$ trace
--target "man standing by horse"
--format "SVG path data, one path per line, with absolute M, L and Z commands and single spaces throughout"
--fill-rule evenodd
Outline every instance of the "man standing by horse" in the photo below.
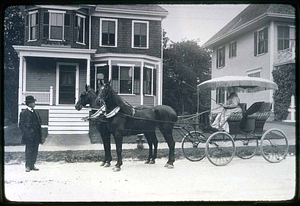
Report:
M 23 134 L 22 139 L 22 143 L 26 145 L 25 152 L 26 163 L 25 164 L 25 170 L 26 172 L 30 172 L 31 170 L 36 171 L 40 170 L 39 169 L 35 167 L 35 165 L 38 153 L 38 147 L 42 140 L 42 136 L 41 125 L 42 124 L 40 115 L 39 114 L 36 110 L 34 110 L 36 98 L 35 100 L 33 96 L 26 96 L 26 100 L 25 102 L 27 106 L 25 110 L 20 113 L 20 117 L 19 126 Z

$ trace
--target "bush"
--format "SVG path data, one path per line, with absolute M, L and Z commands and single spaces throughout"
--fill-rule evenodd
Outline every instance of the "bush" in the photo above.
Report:
M 296 81 L 295 68 L 295 64 L 288 64 L 286 65 L 280 66 L 275 68 L 273 72 L 273 74 L 274 82 L 278 84 L 278 89 L 274 94 L 274 105 L 275 121 L 285 120 L 287 118 L 288 114 L 288 109 L 290 105 L 291 97 L 293 95 L 295 95 L 295 85 Z

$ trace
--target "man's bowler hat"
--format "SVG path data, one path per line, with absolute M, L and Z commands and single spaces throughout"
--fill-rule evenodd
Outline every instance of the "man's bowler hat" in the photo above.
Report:
M 37 100 L 35 99 L 34 98 L 34 97 L 30 95 L 28 96 L 26 96 L 26 100 L 24 101 L 27 103 L 34 102 Z

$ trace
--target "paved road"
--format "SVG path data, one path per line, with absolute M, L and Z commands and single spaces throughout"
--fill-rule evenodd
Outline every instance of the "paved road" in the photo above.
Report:
M 285 200 L 293 198 L 295 191 L 295 156 L 288 156 L 287 159 L 277 164 L 268 163 L 260 155 L 249 160 L 243 160 L 235 157 L 231 163 L 224 167 L 217 167 L 213 165 L 206 159 L 196 163 L 192 163 L 185 159 L 175 161 L 175 169 L 168 169 L 163 167 L 167 159 L 158 159 L 155 165 L 145 165 L 144 162 L 125 159 L 121 172 L 114 173 L 111 168 L 104 168 L 99 166 L 99 163 L 58 163 L 48 162 L 37 164 L 41 171 L 37 172 L 24 173 L 24 165 L 5 165 L 5 193 L 7 198 L 14 201 L 77 201 L 171 201 L 232 200 Z

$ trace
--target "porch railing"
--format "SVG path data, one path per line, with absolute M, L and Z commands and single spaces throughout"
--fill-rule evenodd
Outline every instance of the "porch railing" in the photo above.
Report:
M 295 59 L 295 42 L 294 40 L 290 40 L 290 44 L 289 48 L 282 50 L 278 51 L 278 54 L 277 59 L 278 63 L 281 63 L 286 62 L 286 61 Z
M 22 101 L 21 103 L 25 102 L 26 96 L 32 95 L 37 100 L 36 103 L 37 104 L 45 104 L 52 105 L 53 103 L 53 86 L 50 86 L 50 88 L 49 92 L 41 92 L 27 91 L 22 93 Z

